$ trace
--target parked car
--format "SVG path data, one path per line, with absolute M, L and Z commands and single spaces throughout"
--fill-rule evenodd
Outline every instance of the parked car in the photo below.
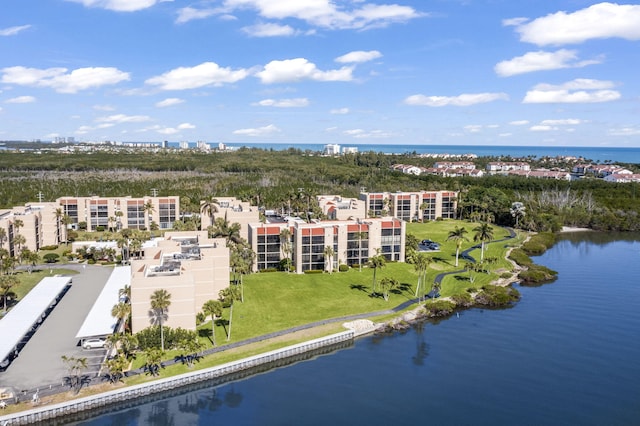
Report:
M 419 247 L 420 250 L 440 250 L 440 245 L 437 243 L 433 241 L 428 239 L 425 239 L 420 242 Z
M 83 345 L 82 345 L 84 349 L 96 349 L 103 348 L 105 345 L 105 340 L 100 338 L 93 338 L 91 339 L 87 339 L 83 341 Z

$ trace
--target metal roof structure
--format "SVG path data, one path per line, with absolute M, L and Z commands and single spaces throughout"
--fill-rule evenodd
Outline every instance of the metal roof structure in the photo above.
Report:
M 75 338 L 82 339 L 92 337 L 105 336 L 114 333 L 118 320 L 111 315 L 112 308 L 120 301 L 120 290 L 126 286 L 131 284 L 131 266 L 121 266 L 114 269 L 83 323 Z
M 15 306 L 12 308 L 4 318 L 0 320 L 0 362 L 6 360 L 17 348 L 22 339 L 29 333 L 35 330 L 39 324 L 43 321 L 47 310 L 55 305 L 60 298 L 64 290 L 72 283 L 72 277 L 45 277 Z

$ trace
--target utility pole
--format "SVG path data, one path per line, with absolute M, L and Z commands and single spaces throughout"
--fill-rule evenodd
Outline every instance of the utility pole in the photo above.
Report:
M 152 197 L 157 197 L 158 193 L 158 190 L 156 188 L 152 188 L 151 191 Z

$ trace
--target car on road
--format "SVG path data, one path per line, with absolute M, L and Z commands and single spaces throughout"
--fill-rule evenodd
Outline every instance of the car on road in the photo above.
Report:
M 105 340 L 103 339 L 97 338 L 93 338 L 91 339 L 87 339 L 83 341 L 82 347 L 85 349 L 97 349 L 104 348 L 105 344 Z
M 440 250 L 440 245 L 437 243 L 433 241 L 428 239 L 423 239 L 419 244 L 419 249 L 425 251 L 429 250 L 431 251 L 436 250 Z

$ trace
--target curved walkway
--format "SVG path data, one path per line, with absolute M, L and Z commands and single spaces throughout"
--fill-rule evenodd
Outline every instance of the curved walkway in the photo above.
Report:
M 393 314 L 401 311 L 419 302 L 419 298 L 412 298 L 392 308 L 378 311 L 344 316 L 340 317 L 317 321 L 310 323 L 293 327 L 221 346 L 208 349 L 199 353 L 202 356 L 209 355 L 240 347 L 274 338 L 324 325 L 338 323 L 347 322 L 361 319 Z M 68 391 L 68 387 L 61 387 L 59 384 L 53 387 L 47 384 L 39 387 L 39 392 L 41 396 L 51 395 Z M 469 255 L 470 252 L 481 247 L 481 245 L 475 245 L 461 252 L 461 257 L 475 263 L 475 259 Z M 501 239 L 488 242 L 487 244 L 497 243 L 515 238 L 516 234 L 512 228 L 504 227 L 509 232 L 509 236 Z M 433 281 L 439 284 L 445 276 L 464 272 L 465 269 L 438 274 Z M 87 384 L 88 386 L 101 384 L 105 382 L 104 377 L 99 376 L 91 378 Z M 126 373 L 127 376 L 131 376 L 146 373 L 143 367 Z M 167 366 L 182 362 L 179 358 L 165 361 L 161 365 Z

